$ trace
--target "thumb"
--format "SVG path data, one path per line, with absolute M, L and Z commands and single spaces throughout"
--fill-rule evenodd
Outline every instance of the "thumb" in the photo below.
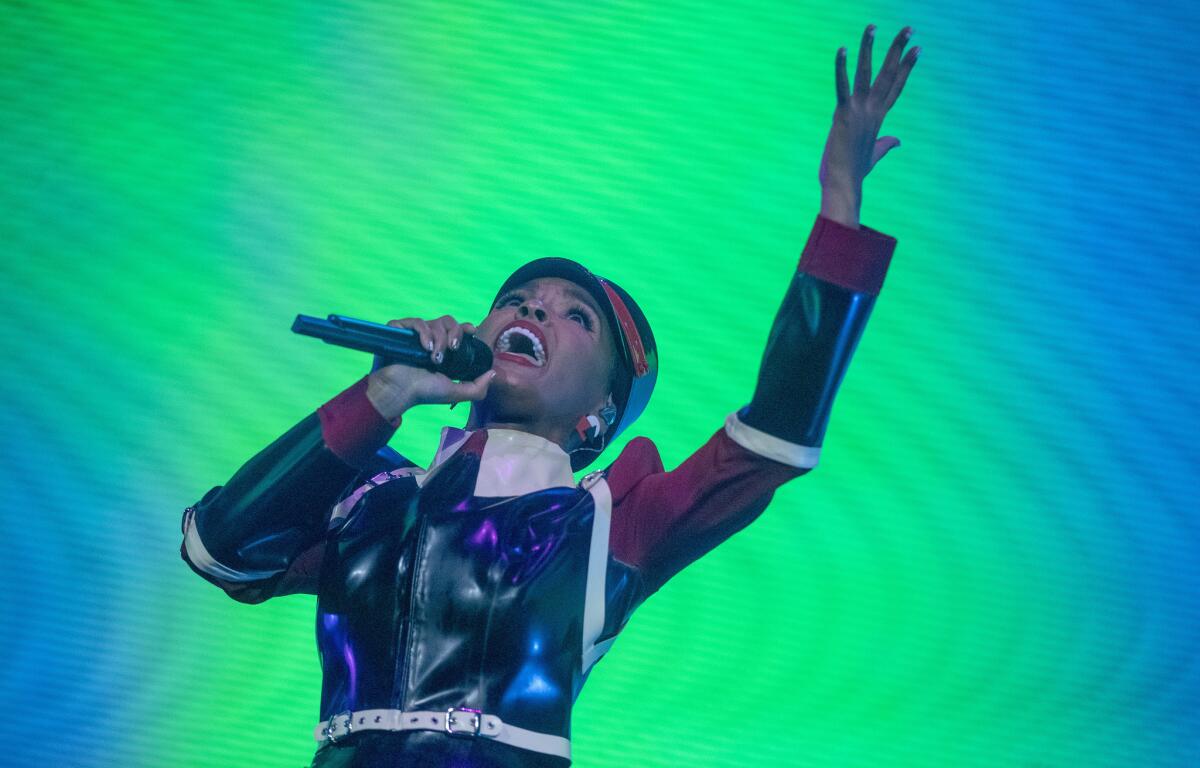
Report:
M 900 145 L 900 140 L 894 136 L 886 136 L 879 138 L 875 143 L 871 163 L 872 168 L 890 151 Z
M 486 395 L 490 384 L 497 372 L 493 369 L 482 374 L 474 380 L 467 382 L 454 382 L 448 393 L 449 401 L 456 402 L 467 400 L 474 401 L 483 399 Z

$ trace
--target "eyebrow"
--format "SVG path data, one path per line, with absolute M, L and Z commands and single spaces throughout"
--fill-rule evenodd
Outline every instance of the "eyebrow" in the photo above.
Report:
M 604 316 L 592 295 L 582 288 L 570 282 L 565 290 L 565 293 L 588 306 L 598 317 L 603 318 Z

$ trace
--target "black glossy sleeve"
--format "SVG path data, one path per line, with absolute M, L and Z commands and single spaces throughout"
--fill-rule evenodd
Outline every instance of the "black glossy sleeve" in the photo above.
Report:
M 835 395 L 877 298 L 870 293 L 855 291 L 823 280 L 798 270 L 793 277 L 773 324 L 760 367 L 755 393 L 750 404 L 738 413 L 741 423 L 790 443 L 812 447 L 821 446 Z
M 297 558 L 323 540 L 332 507 L 359 473 L 326 448 L 318 415 L 314 412 L 243 465 L 228 482 L 209 491 L 204 498 L 185 512 L 182 556 L 197 573 L 238 598 L 255 603 L 271 593 L 270 585 L 281 578 Z
M 752 402 L 727 421 L 727 433 L 747 449 L 798 467 L 815 467 L 835 396 L 882 287 L 897 240 L 867 226 L 848 226 L 818 215 L 769 334 Z

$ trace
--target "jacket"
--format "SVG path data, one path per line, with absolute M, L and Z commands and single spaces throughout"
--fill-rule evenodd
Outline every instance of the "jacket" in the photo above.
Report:
M 338 751 L 337 765 L 375 765 L 409 751 L 430 765 L 468 748 L 474 766 L 569 764 L 570 709 L 591 669 L 620 633 L 634 610 L 678 571 L 757 518 L 779 485 L 812 469 L 817 463 L 832 401 L 876 299 L 895 241 L 866 227 L 854 230 L 819 217 L 771 330 L 753 398 L 677 469 L 667 473 L 652 442 L 636 437 L 609 466 L 575 483 L 566 452 L 540 437 L 510 430 L 444 430 L 434 462 L 422 469 L 385 446 L 395 428 L 371 407 L 361 380 L 308 416 L 184 513 L 182 556 L 198 574 L 246 603 L 285 594 L 308 593 L 317 595 L 317 639 L 323 673 L 318 761 Z M 387 732 L 361 730 L 374 719 L 411 717 L 411 723 L 392 722 Z

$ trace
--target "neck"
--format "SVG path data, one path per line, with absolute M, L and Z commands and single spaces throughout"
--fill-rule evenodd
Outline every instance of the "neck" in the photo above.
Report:
M 470 413 L 464 429 L 472 431 L 482 429 L 505 429 L 526 432 L 543 438 L 565 449 L 568 438 L 568 431 L 533 418 L 524 418 L 496 413 L 477 402 L 472 404 Z

